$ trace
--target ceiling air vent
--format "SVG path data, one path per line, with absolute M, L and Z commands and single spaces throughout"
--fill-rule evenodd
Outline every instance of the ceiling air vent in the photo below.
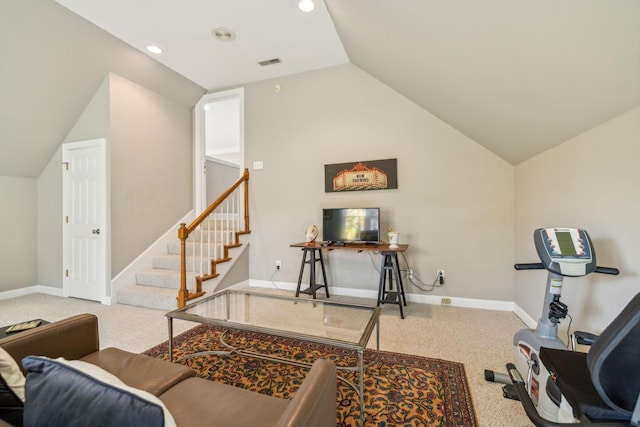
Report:
M 262 60 L 264 61 L 259 61 L 259 64 L 262 66 L 266 66 L 280 63 L 282 61 L 278 58 L 272 58 L 274 59 Z

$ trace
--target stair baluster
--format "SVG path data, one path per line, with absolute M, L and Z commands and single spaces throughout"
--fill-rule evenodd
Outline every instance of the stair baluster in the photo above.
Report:
M 241 178 L 237 181 L 217 199 L 189 225 L 181 223 L 178 232 L 181 251 L 180 264 L 180 287 L 177 298 L 179 308 L 184 307 L 189 300 L 199 297 L 206 293 L 202 291 L 202 282 L 217 277 L 216 268 L 217 263 L 229 260 L 229 248 L 240 246 L 240 235 L 250 233 L 248 194 L 249 172 L 246 168 Z M 187 288 L 187 242 L 191 248 L 192 270 L 195 276 L 195 290 Z M 243 210 L 244 218 L 244 224 L 241 223 L 239 210 L 241 198 L 244 202 Z M 217 252 L 222 246 L 222 253 Z M 206 244 L 204 235 L 206 232 Z M 193 236 L 194 231 L 198 231 Z

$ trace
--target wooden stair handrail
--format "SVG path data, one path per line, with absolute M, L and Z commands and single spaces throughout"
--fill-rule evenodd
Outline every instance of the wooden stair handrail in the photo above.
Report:
M 190 292 L 187 288 L 186 283 L 186 241 L 190 234 L 222 204 L 240 185 L 244 183 L 244 230 L 239 233 L 244 234 L 250 232 L 249 221 L 249 199 L 248 195 L 249 175 L 249 170 L 245 168 L 243 175 L 228 189 L 223 193 L 196 218 L 188 227 L 185 223 L 181 223 L 178 232 L 178 236 L 180 240 L 181 253 L 180 264 L 180 287 L 177 298 L 178 302 L 178 308 L 184 307 L 187 301 L 198 297 L 204 295 L 201 284 L 203 280 L 197 280 L 197 288 L 194 292 Z

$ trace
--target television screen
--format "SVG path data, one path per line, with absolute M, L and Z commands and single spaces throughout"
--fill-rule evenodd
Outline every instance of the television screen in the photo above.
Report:
M 380 224 L 379 213 L 379 208 L 333 208 L 329 209 L 325 208 L 323 211 L 323 229 L 322 227 L 323 240 L 334 243 L 379 243 L 380 237 L 379 228 Z

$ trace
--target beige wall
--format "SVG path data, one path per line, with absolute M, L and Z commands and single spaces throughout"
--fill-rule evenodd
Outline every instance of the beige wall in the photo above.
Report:
M 51 287 L 62 288 L 63 260 L 62 247 L 62 219 L 63 215 L 62 192 L 62 151 L 60 146 L 37 180 L 38 186 L 38 284 Z M 64 143 L 103 138 L 109 138 L 109 77 L 106 77 L 66 137 Z
M 62 288 L 62 276 L 60 143 L 104 137 L 109 135 L 108 89 L 105 92 L 105 79 L 110 71 L 145 87 L 173 106 L 169 108 L 153 108 L 149 116 L 176 125 L 152 123 L 152 127 L 168 131 L 166 138 L 171 138 L 182 148 L 176 159 L 180 162 L 191 155 L 191 148 L 184 148 L 183 140 L 192 136 L 191 109 L 204 93 L 204 89 L 51 0 L 2 2 L 1 10 L 8 19 L 3 22 L 2 33 L 11 34 L 11 47 L 3 57 L 7 80 L 2 94 L 13 120 L 3 124 L 1 157 L 6 175 L 33 177 L 33 194 L 29 194 L 25 181 L 0 176 L 0 192 L 18 198 L 12 208 L 0 210 L 1 231 L 7 226 L 7 238 L 0 239 L 0 292 L 5 289 L 41 285 Z M 166 225 L 166 214 L 172 215 L 174 210 L 191 209 L 191 182 L 185 184 L 181 165 L 177 172 L 182 192 L 189 193 L 187 203 L 181 198 L 166 210 L 166 201 L 162 198 L 149 201 L 147 209 L 160 212 L 152 228 L 160 229 Z M 113 247 L 120 264 L 127 263 L 120 255 L 124 250 L 125 257 L 131 257 L 129 244 L 119 243 L 125 248 Z M 14 160 L 26 156 L 32 160 L 29 164 L 42 166 L 27 170 Z M 134 123 L 128 133 L 145 135 L 148 131 Z M 48 107 L 47 113 L 38 115 L 34 100 Z M 28 223 L 26 227 L 15 228 L 14 217 Z M 143 228 L 143 239 L 148 239 L 149 227 L 146 223 Z M 16 246 L 14 237 L 20 229 L 21 243 Z M 127 105 L 126 112 L 135 113 L 136 105 Z M 13 267 L 10 273 L 3 268 L 5 262 Z M 25 202 L 32 195 L 35 207 Z M 142 160 L 142 171 L 149 171 Z
M 280 79 L 247 85 L 245 92 L 245 164 L 250 165 L 256 160 L 264 161 L 264 170 L 251 170 L 251 215 L 250 278 L 260 280 L 271 280 L 275 260 L 282 260 L 283 267 L 274 280 L 295 283 L 299 272 L 300 251 L 289 247 L 291 243 L 303 241 L 306 228 L 312 224 L 321 225 L 322 207 L 380 207 L 384 231 L 390 226 L 401 233 L 400 242 L 411 245 L 406 257 L 417 276 L 430 286 L 438 268 L 446 271 L 446 286 L 433 290 L 433 294 L 507 301 L 513 300 L 513 240 L 514 218 L 513 167 L 451 127 L 354 66 L 346 65 Z M 393 190 L 335 193 L 324 193 L 324 164 L 387 158 L 397 158 L 399 189 Z M 329 254 L 330 284 L 335 286 L 376 291 L 378 280 L 379 256 L 338 250 Z M 282 84 L 283 92 L 274 93 L 274 83 Z M 422 293 L 410 285 L 408 293 Z
M 0 176 L 0 200 L 2 200 L 2 209 L 0 209 L 0 267 L 0 291 L 6 291 L 23 287 L 37 285 L 37 225 L 36 221 L 37 209 L 37 183 L 35 179 L 7 177 Z
M 111 160 L 111 234 L 112 276 L 118 273 L 188 211 L 192 209 L 192 109 L 162 96 L 114 74 L 109 74 L 66 138 L 64 143 L 107 137 Z M 37 181 L 38 195 L 38 232 L 37 271 L 38 279 L 36 284 L 62 288 L 62 195 L 61 152 L 59 148 Z
M 216 161 L 208 160 L 206 162 L 206 181 L 207 204 L 211 204 L 225 191 L 240 178 L 240 171 L 238 166 L 234 166 Z
M 38 241 L 37 260 L 37 284 L 57 288 L 62 288 L 63 273 L 62 214 L 63 205 L 62 198 L 62 151 L 61 146 L 53 156 L 45 169 L 37 180 L 38 207 L 37 212 Z
M 123 78 L 111 74 L 110 105 L 111 193 L 111 213 L 112 275 L 117 274 L 170 227 L 192 209 L 193 191 L 192 107 L 184 106 Z
M 638 261 L 640 257 L 640 228 L 637 223 L 640 216 L 640 167 L 640 108 L 636 108 L 516 167 L 516 236 L 515 255 L 517 262 L 537 262 L 532 235 L 535 228 L 561 226 L 586 228 L 593 240 L 599 265 L 620 268 L 620 276 L 593 274 L 580 278 L 566 278 L 562 300 L 568 304 L 573 321 L 572 327 L 600 332 L 640 288 L 640 271 Z M 541 270 L 516 273 L 515 290 L 515 302 L 536 320 L 540 317 L 547 274 Z

